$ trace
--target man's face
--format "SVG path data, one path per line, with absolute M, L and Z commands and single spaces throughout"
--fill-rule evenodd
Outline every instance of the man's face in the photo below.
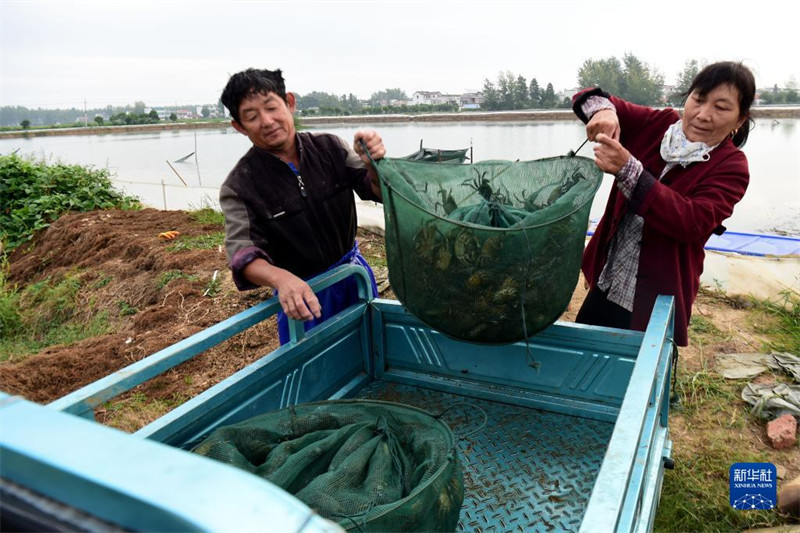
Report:
M 287 93 L 287 101 L 282 100 L 276 93 L 270 92 L 266 94 L 256 93 L 243 100 L 239 107 L 239 122 L 231 121 L 235 129 L 248 137 L 254 145 L 272 153 L 280 153 L 289 150 L 294 140 L 295 131 L 293 117 L 293 113 L 295 109 L 295 96 L 291 93 Z

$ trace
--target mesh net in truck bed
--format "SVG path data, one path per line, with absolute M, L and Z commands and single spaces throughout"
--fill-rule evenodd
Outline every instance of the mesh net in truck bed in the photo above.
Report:
M 294 495 L 322 516 L 334 521 L 347 530 L 362 531 L 454 531 L 458 522 L 464 491 L 461 465 L 455 451 L 455 440 L 449 427 L 423 410 L 395 403 L 364 400 L 341 400 L 298 405 L 252 418 L 237 424 L 219 428 L 192 451 L 243 469 L 266 479 Z
M 452 337 L 480 343 L 509 343 L 529 337 L 553 323 L 567 307 L 577 282 L 591 203 L 602 179 L 602 173 L 590 158 L 567 156 L 525 162 L 487 161 L 466 165 L 446 165 L 385 158 L 377 163 L 381 184 L 386 224 L 386 245 L 390 282 L 395 293 L 406 309 L 428 325 Z

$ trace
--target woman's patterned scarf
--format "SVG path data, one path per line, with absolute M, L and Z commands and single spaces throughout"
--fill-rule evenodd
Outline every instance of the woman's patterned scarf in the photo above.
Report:
M 675 164 L 679 162 L 684 168 L 693 162 L 706 161 L 710 158 L 709 154 L 717 145 L 710 147 L 706 144 L 702 142 L 692 142 L 687 139 L 682 128 L 682 120 L 679 120 L 668 128 L 661 143 L 660 153 L 665 162 Z

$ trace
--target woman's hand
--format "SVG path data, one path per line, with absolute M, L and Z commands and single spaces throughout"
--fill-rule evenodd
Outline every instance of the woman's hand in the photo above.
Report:
M 594 140 L 598 143 L 594 148 L 595 162 L 598 167 L 606 173 L 616 175 L 627 162 L 631 156 L 630 152 L 626 149 L 615 139 L 603 133 L 598 133 Z
M 610 137 L 614 140 L 618 141 L 620 137 L 620 126 L 618 117 L 615 110 L 609 109 L 601 109 L 595 113 L 586 125 L 587 138 L 591 141 L 596 141 L 598 134 L 604 134 Z

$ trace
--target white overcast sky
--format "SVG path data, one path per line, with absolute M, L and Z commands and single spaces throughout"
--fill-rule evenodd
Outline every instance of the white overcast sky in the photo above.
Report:
M 800 80 L 800 0 L 709 0 L 567 1 L 534 0 L 515 2 L 493 0 L 449 2 L 435 0 L 396 2 L 303 1 L 279 2 L 140 0 L 68 1 L 0 0 L 0 104 L 42 108 L 122 105 L 142 101 L 149 105 L 215 103 L 230 74 L 249 67 L 283 69 L 288 90 L 303 94 L 316 90 L 365 98 L 384 88 L 402 88 L 409 95 L 418 90 L 458 93 L 482 88 L 485 77 L 495 81 L 499 72 L 508 71 L 544 85 L 550 81 L 557 90 L 576 87 L 578 69 L 586 59 L 600 59 L 632 53 L 665 76 L 665 82 L 673 84 L 689 58 L 703 62 L 740 60 L 753 69 L 760 88 Z

